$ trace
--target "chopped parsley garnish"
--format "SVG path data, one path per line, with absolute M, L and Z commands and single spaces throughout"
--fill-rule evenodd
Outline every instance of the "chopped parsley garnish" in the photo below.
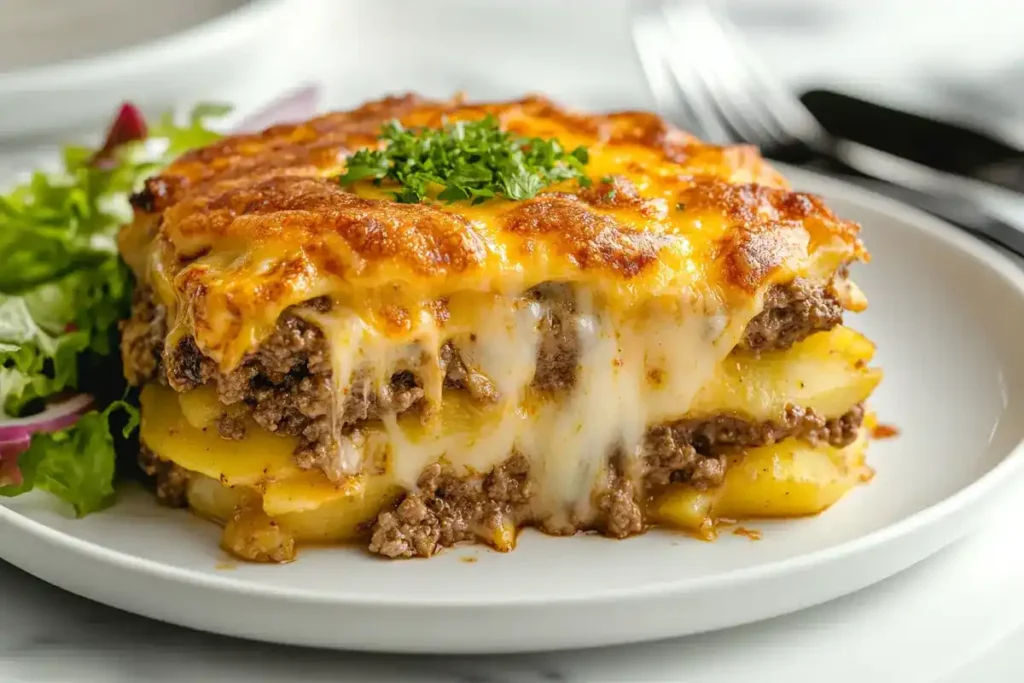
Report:
M 382 149 L 358 151 L 348 159 L 346 171 L 339 179 L 344 186 L 363 180 L 373 180 L 378 186 L 387 182 L 399 185 L 393 196 L 401 203 L 418 203 L 435 193 L 438 200 L 451 202 L 469 199 L 475 204 L 498 196 L 513 200 L 531 199 L 547 186 L 575 178 L 582 187 L 592 183 L 583 171 L 589 159 L 587 149 L 581 146 L 567 152 L 557 140 L 523 136 L 500 129 L 496 118 L 489 116 L 481 120 L 447 123 L 440 129 L 406 129 L 397 121 L 388 122 L 383 128 L 379 138 L 387 143 Z

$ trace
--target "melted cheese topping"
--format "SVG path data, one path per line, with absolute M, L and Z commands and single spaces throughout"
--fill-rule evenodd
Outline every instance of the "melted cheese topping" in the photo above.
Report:
M 705 388 L 716 379 L 732 377 L 721 365 L 760 309 L 767 287 L 799 277 L 822 283 L 850 261 L 867 258 L 854 224 L 835 217 L 817 197 L 793 192 L 753 149 L 708 147 L 650 115 L 634 113 L 588 116 L 563 110 L 540 98 L 482 106 L 405 98 L 387 100 L 255 135 L 232 137 L 180 158 L 135 197 L 136 219 L 120 236 L 121 252 L 141 280 L 148 283 L 168 314 L 168 348 L 186 336 L 225 373 L 237 367 L 272 332 L 283 310 L 324 295 L 333 301 L 330 314 L 298 308 L 321 327 L 330 346 L 337 420 L 356 371 L 371 372 L 371 388 L 380 390 L 395 371 L 414 367 L 427 399 L 427 418 L 386 415 L 361 444 L 342 438 L 335 475 L 364 472 L 384 450 L 396 485 L 411 490 L 425 467 L 438 459 L 464 471 L 486 472 L 518 450 L 531 460 L 539 518 L 588 521 L 611 453 L 622 453 L 628 471 L 639 456 L 647 426 L 715 407 Z M 550 187 L 533 200 L 407 204 L 391 201 L 391 188 L 364 183 L 343 189 L 336 180 L 353 150 L 374 145 L 382 123 L 398 117 L 406 127 L 439 126 L 445 120 L 476 119 L 489 114 L 518 134 L 558 139 L 566 149 L 587 146 L 594 187 L 582 188 L 573 181 Z M 579 355 L 575 387 L 554 397 L 532 389 L 546 303 L 528 298 L 528 289 L 549 282 L 572 284 Z M 491 380 L 499 396 L 493 405 L 481 407 L 444 399 L 440 350 L 446 340 L 455 340 L 466 365 Z M 237 458 L 255 457 L 265 467 L 261 487 L 295 477 L 280 444 L 260 443 Z M 246 485 L 228 458 L 221 467 L 203 463 L 210 446 L 204 437 L 182 467 Z M 737 390 L 730 406 L 754 404 Z
M 798 277 L 826 280 L 843 264 L 866 257 L 854 223 L 837 219 L 817 197 L 794 192 L 751 148 L 708 147 L 650 115 L 634 113 L 588 116 L 563 110 L 540 98 L 485 106 L 404 98 L 373 103 L 355 111 L 327 115 L 299 125 L 275 127 L 259 135 L 232 137 L 180 158 L 135 198 L 137 220 L 120 235 L 121 251 L 140 279 L 150 283 L 168 309 L 174 336 L 193 335 L 199 348 L 228 371 L 268 335 L 283 309 L 321 295 L 329 296 L 390 336 L 403 336 L 443 298 L 463 292 L 495 292 L 512 296 L 542 282 L 573 282 L 615 307 L 624 310 L 662 296 L 670 300 L 712 298 L 744 308 L 771 284 Z M 398 117 L 407 126 L 438 126 L 444 120 L 473 119 L 494 114 L 504 127 L 526 135 L 558 139 L 564 147 L 587 146 L 591 160 L 586 170 L 597 184 L 582 190 L 573 180 L 548 188 L 534 200 L 408 204 L 391 202 L 391 188 L 364 183 L 345 189 L 336 182 L 348 153 L 373 144 L 383 122 Z
M 473 313 L 466 318 L 471 333 L 455 334 L 467 364 L 491 379 L 498 393 L 495 404 L 482 409 L 459 401 L 441 402 L 442 410 L 428 417 L 421 426 L 419 417 L 400 418 L 386 413 L 381 417 L 396 483 L 413 490 L 421 473 L 431 463 L 443 460 L 463 472 L 486 472 L 517 451 L 529 458 L 538 488 L 535 500 L 539 515 L 557 525 L 570 519 L 589 520 L 592 515 L 592 492 L 597 488 L 610 454 L 619 452 L 638 459 L 648 425 L 684 417 L 698 391 L 710 380 L 743 331 L 743 326 L 724 322 L 718 312 L 708 316 L 691 302 L 661 300 L 654 306 L 625 311 L 597 304 L 583 293 L 577 298 L 574 336 L 580 341 L 576 385 L 564 395 L 550 396 L 533 390 L 544 303 L 534 301 L 474 296 L 472 306 L 455 306 Z M 427 322 L 419 334 L 396 339 L 363 322 L 351 309 L 315 316 L 334 344 L 332 354 L 346 361 L 335 364 L 335 377 L 349 376 L 354 367 L 374 368 L 378 392 L 404 357 L 431 355 L 420 378 L 427 396 L 442 396 L 443 377 L 436 354 L 439 347 L 437 327 Z M 342 457 L 341 473 L 357 474 L 367 463 L 355 449 L 346 449 Z M 464 431 L 460 427 L 474 414 L 486 416 Z M 399 422 L 418 424 L 412 435 Z M 745 321 L 748 316 L 736 315 L 733 319 Z

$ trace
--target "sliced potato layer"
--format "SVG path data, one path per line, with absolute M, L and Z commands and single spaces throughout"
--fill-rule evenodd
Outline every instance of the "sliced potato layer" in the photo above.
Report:
M 729 356 L 719 367 L 713 380 L 702 388 L 691 407 L 688 417 L 697 418 L 725 413 L 740 415 L 757 422 L 779 419 L 789 405 L 812 409 L 827 418 L 840 417 L 856 404 L 866 400 L 882 379 L 882 371 L 867 366 L 874 354 L 875 345 L 860 334 L 846 327 L 837 327 L 830 331 L 816 334 L 786 350 L 758 354 L 739 351 Z
M 872 470 L 864 464 L 864 455 L 873 420 L 869 418 L 865 422 L 856 441 L 844 448 L 835 448 L 826 444 L 811 445 L 794 437 L 772 445 L 739 451 L 732 458 L 722 486 L 709 490 L 699 490 L 687 484 L 671 485 L 654 497 L 650 510 L 654 521 L 669 526 L 695 531 L 713 532 L 715 520 L 725 518 L 738 519 L 805 516 L 818 514 L 833 504 L 857 484 L 870 478 Z
M 385 477 L 357 477 L 345 495 L 326 500 L 314 508 L 304 509 L 282 503 L 271 488 L 263 497 L 263 510 L 298 542 L 331 542 L 355 540 L 364 535 L 363 525 L 370 521 L 400 493 Z M 234 488 L 223 486 L 216 480 L 202 476 L 196 476 L 190 481 L 188 495 L 191 508 L 199 514 L 223 524 L 232 519 L 235 510 L 252 502 L 253 490 L 241 487 Z
M 230 527 L 237 534 L 254 534 L 261 514 L 273 523 L 260 538 L 277 538 L 276 527 L 298 542 L 352 541 L 365 535 L 367 523 L 403 492 L 396 482 L 390 455 L 387 473 L 354 475 L 333 483 L 321 471 L 300 471 L 292 456 L 298 440 L 266 432 L 248 418 L 245 438 L 234 441 L 221 438 L 215 425 L 223 409 L 212 389 L 202 388 L 181 395 L 166 387 L 150 385 L 143 390 L 142 439 L 152 451 L 190 471 L 189 503 L 196 512 Z M 830 506 L 871 472 L 862 462 L 872 419 L 867 419 L 856 442 L 843 449 L 789 438 L 775 445 L 735 451 L 720 487 L 704 491 L 679 483 L 656 492 L 643 513 L 650 523 L 712 534 L 718 518 L 783 517 L 813 515 Z M 787 350 L 762 354 L 736 353 L 725 360 L 712 381 L 701 390 L 686 417 L 696 420 L 726 413 L 759 422 L 779 419 L 790 405 L 808 408 L 827 418 L 839 417 L 867 398 L 881 379 L 880 371 L 867 367 L 875 346 L 855 331 L 841 327 L 812 336 Z M 447 435 L 471 442 L 496 429 L 497 417 L 454 394 L 447 397 L 440 413 Z M 400 432 L 414 445 L 427 435 L 417 416 L 408 414 L 399 421 Z M 489 533 L 488 542 L 505 551 L 514 545 L 517 530 L 510 524 Z M 388 434 L 369 423 L 363 427 L 368 443 L 386 444 Z M 239 510 L 254 511 L 240 518 Z

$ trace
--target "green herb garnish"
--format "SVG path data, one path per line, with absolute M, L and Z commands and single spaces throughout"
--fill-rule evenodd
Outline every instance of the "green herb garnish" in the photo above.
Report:
M 479 121 L 462 121 L 446 124 L 440 129 L 406 129 L 397 121 L 388 122 L 383 128 L 380 137 L 387 145 L 381 149 L 358 151 L 348 159 L 346 171 L 339 179 L 342 184 L 349 185 L 362 180 L 374 180 L 378 185 L 388 180 L 400 186 L 393 195 L 401 203 L 418 203 L 435 192 L 438 200 L 450 202 L 469 199 L 475 204 L 497 197 L 519 200 L 531 199 L 546 186 L 575 178 L 582 187 L 592 183 L 583 170 L 590 158 L 584 146 L 567 152 L 557 140 L 527 137 L 501 130 L 496 119 L 489 116 Z

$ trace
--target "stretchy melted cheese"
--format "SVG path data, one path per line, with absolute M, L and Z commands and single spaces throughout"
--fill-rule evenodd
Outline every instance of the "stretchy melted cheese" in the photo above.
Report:
M 826 286 L 851 262 L 867 259 L 856 224 L 836 218 L 817 197 L 797 193 L 749 147 L 709 147 L 648 114 L 584 115 L 565 111 L 540 98 L 500 104 L 436 103 L 405 96 L 249 136 L 232 137 L 180 158 L 135 197 L 136 221 L 121 233 L 122 254 L 161 306 L 165 352 L 188 339 L 219 373 L 230 373 L 252 358 L 289 308 L 321 331 L 329 347 L 334 426 L 340 430 L 344 405 L 357 372 L 370 370 L 370 391 L 384 391 L 396 371 L 413 370 L 424 401 L 414 413 L 386 413 L 359 426 L 357 438 L 338 438 L 335 476 L 299 469 L 289 457 L 296 439 L 266 433 L 250 420 L 242 445 L 222 440 L 206 416 L 218 414 L 214 391 L 189 387 L 176 403 L 171 388 L 147 388 L 143 408 L 143 439 L 151 450 L 197 476 L 253 491 L 268 516 L 292 515 L 364 493 L 370 480 L 382 507 L 399 492 L 415 492 L 425 470 L 438 461 L 462 478 L 486 474 L 516 453 L 527 458 L 531 485 L 528 518 L 552 529 L 585 528 L 606 512 L 600 494 L 612 477 L 631 479 L 642 492 L 645 439 L 653 426 L 724 415 L 756 423 L 781 422 L 797 407 L 836 420 L 867 398 L 881 376 L 864 366 L 874 350 L 870 342 L 844 328 L 819 333 L 783 352 L 734 352 L 772 287 L 800 280 Z M 567 180 L 526 201 L 396 203 L 387 184 L 338 184 L 349 153 L 374 144 L 382 123 L 397 117 L 408 129 L 490 114 L 506 129 L 589 149 L 591 188 Z M 546 282 L 570 287 L 578 358 L 571 388 L 544 392 L 534 385 L 548 302 L 529 293 Z M 441 348 L 454 342 L 467 369 L 488 379 L 495 395 L 482 402 L 446 385 Z M 834 288 L 844 307 L 858 311 L 865 302 L 851 282 Z M 344 533 L 315 529 L 302 537 L 349 537 L 355 525 L 332 516 Z M 327 309 L 292 308 L 321 297 L 331 301 Z M 659 498 L 660 520 L 672 520 L 665 493 Z M 212 517 L 231 515 L 194 501 Z M 252 505 L 235 495 L 230 506 Z M 369 504 L 356 515 L 365 523 Z

